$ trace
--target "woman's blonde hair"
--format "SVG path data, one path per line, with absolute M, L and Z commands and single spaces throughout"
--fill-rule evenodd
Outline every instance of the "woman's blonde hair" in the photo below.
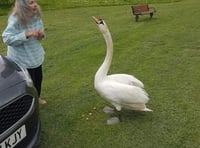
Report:
M 29 4 L 29 0 L 15 0 L 15 3 L 12 14 L 18 17 L 18 18 L 23 25 L 27 25 L 28 24 L 30 20 L 33 16 L 32 12 L 30 10 Z M 38 9 L 38 11 L 36 15 L 39 17 L 41 17 L 41 11 L 39 5 L 37 5 Z

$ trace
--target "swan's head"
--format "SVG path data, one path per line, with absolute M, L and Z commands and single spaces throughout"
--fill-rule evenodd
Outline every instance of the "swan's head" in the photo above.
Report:
M 100 30 L 103 34 L 109 32 L 107 25 L 103 19 L 99 19 L 93 16 L 94 17 L 92 17 L 98 26 Z

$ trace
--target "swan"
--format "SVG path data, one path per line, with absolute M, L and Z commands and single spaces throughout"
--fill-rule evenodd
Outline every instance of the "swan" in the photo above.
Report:
M 98 94 L 113 105 L 117 111 L 121 111 L 122 108 L 129 109 L 129 110 L 146 111 L 152 111 L 152 110 L 146 107 L 146 103 L 150 100 L 149 99 L 148 95 L 144 89 L 144 84 L 139 80 L 133 76 L 132 75 L 124 74 L 117 74 L 107 75 L 109 69 L 112 61 L 113 51 L 113 47 L 112 38 L 107 25 L 104 20 L 100 19 L 97 18 L 93 16 L 94 21 L 95 21 L 104 37 L 106 44 L 107 47 L 106 54 L 105 58 L 102 64 L 97 71 L 95 75 L 94 82 L 94 86 Z

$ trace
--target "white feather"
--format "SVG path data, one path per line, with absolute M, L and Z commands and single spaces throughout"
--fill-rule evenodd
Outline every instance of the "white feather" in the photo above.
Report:
M 108 75 L 109 80 L 111 80 L 121 83 L 125 84 L 132 85 L 142 88 L 144 88 L 144 84 L 139 80 L 133 76 L 132 75 L 124 74 L 111 74 L 113 75 Z

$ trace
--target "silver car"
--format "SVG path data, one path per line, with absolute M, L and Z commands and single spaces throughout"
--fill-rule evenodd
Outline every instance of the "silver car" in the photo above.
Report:
M 0 148 L 30 148 L 37 147 L 39 143 L 40 137 L 40 128 L 38 96 L 37 95 L 36 90 L 28 73 L 27 70 L 20 67 L 6 57 L 0 55 Z

